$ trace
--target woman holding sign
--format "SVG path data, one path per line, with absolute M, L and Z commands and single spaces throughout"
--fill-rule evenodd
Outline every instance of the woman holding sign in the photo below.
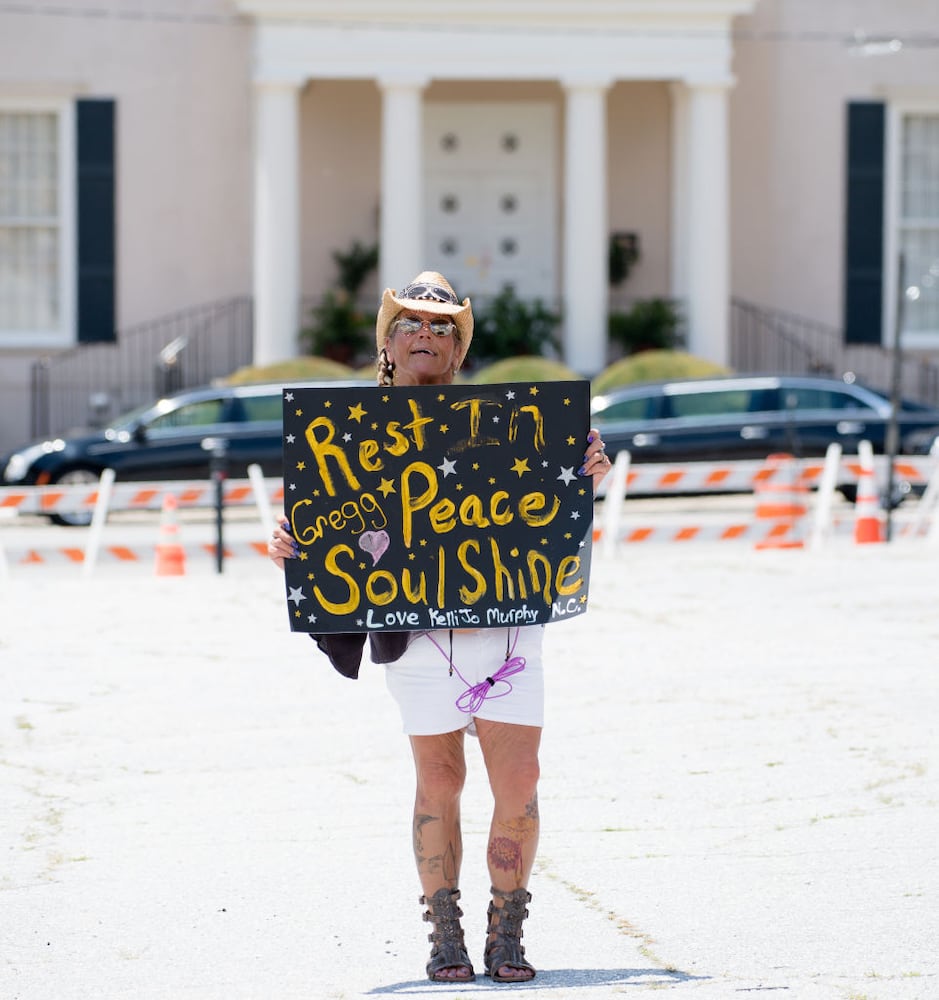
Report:
M 464 742 L 467 731 L 479 739 L 494 800 L 487 854 L 492 893 L 484 952 L 485 973 L 497 982 L 524 982 L 536 976 L 520 941 L 530 895 L 527 887 L 535 856 L 539 831 L 538 799 L 539 749 L 543 721 L 542 624 L 522 627 L 369 633 L 371 660 L 386 665 L 387 684 L 399 707 L 415 761 L 417 785 L 413 819 L 413 845 L 433 947 L 426 971 L 431 981 L 468 982 L 476 977 L 464 943 L 458 887 L 462 858 L 460 803 L 466 772 Z M 474 331 L 470 299 L 459 300 L 446 279 L 436 272 L 423 272 L 399 293 L 386 288 L 377 317 L 378 384 L 384 388 L 451 384 L 468 351 Z M 366 637 L 365 633 L 316 635 L 317 643 L 341 673 L 356 677 Z M 594 492 L 611 466 L 597 430 L 589 432 L 579 476 L 592 479 Z M 279 567 L 300 552 L 285 520 L 274 530 L 269 555 Z

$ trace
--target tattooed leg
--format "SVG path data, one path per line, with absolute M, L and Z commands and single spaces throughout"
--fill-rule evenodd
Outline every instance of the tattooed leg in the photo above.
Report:
M 540 825 L 537 794 L 537 783 L 539 775 L 538 755 L 541 728 L 489 722 L 477 719 L 476 724 L 494 798 L 494 807 L 488 847 L 488 864 L 493 886 L 509 892 L 527 885 L 536 854 Z
M 465 779 L 463 731 L 437 736 L 411 736 L 417 782 L 413 826 L 413 849 L 418 872 L 424 894 L 429 898 L 440 888 L 457 888 L 462 858 L 462 842 L 460 824 L 460 799 Z

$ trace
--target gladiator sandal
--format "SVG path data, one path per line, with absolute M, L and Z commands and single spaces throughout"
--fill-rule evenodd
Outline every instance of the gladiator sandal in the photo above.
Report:
M 488 910 L 488 933 L 484 956 L 485 972 L 495 982 L 525 982 L 535 978 L 536 970 L 524 957 L 525 949 L 520 942 L 523 933 L 521 924 L 528 915 L 527 903 L 533 898 L 524 887 L 510 892 L 505 892 L 492 887 L 491 891 L 494 897 L 503 900 L 501 907 L 491 901 Z M 506 966 L 518 971 L 520 975 L 502 976 L 499 971 Z
M 463 914 L 457 903 L 460 896 L 459 889 L 440 888 L 432 897 L 421 896 L 419 901 L 429 907 L 423 916 L 424 920 L 432 923 L 434 930 L 427 936 L 433 947 L 426 968 L 429 979 L 435 982 L 462 983 L 475 981 L 475 974 L 464 943 L 464 936 L 460 921 Z M 445 969 L 466 969 L 469 975 L 447 977 L 439 974 Z

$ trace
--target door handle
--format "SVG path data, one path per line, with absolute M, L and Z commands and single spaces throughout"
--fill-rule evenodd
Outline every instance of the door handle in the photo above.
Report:
M 757 440 L 764 439 L 769 436 L 768 429 L 762 426 L 756 425 L 747 425 L 741 428 L 740 435 L 744 440 Z
M 863 433 L 866 426 L 863 422 L 844 420 L 836 423 L 836 430 L 839 435 L 854 435 Z
M 637 447 L 643 447 L 657 445 L 660 441 L 660 437 L 658 434 L 650 433 L 638 433 L 633 436 L 632 440 L 632 444 Z

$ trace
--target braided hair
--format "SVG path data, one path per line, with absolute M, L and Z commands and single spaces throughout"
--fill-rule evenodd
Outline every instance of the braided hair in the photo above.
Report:
M 377 382 L 379 386 L 393 386 L 394 382 L 395 363 L 389 358 L 386 348 L 382 347 L 378 355 L 377 364 Z

